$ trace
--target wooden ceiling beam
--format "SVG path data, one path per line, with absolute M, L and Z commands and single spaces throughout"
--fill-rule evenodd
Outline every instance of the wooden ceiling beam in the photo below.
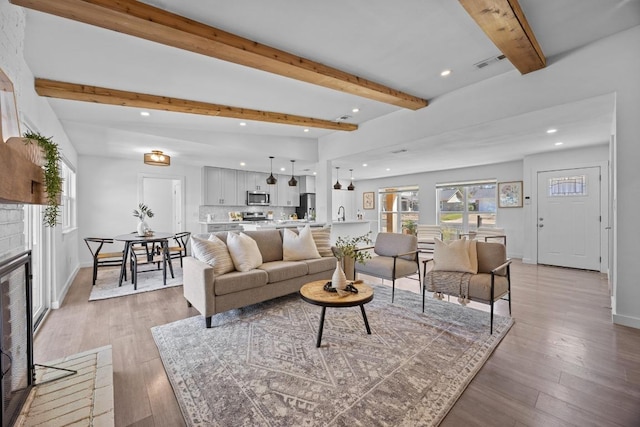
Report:
M 522 74 L 526 74 L 546 67 L 546 59 L 533 33 L 517 0 L 458 0 L 463 7 L 498 48 Z
M 416 110 L 429 105 L 426 100 L 414 96 L 325 65 L 236 35 L 134 0 L 9 0 L 13 4 L 134 36 L 159 43 L 280 75 L 355 95 L 406 108 Z
M 119 90 L 93 86 L 35 78 L 35 90 L 41 96 L 54 98 L 149 109 L 185 113 L 258 121 L 298 126 L 344 131 L 353 131 L 358 129 L 358 125 L 342 122 L 338 122 L 280 113 L 248 109 L 229 106 L 175 98 Z

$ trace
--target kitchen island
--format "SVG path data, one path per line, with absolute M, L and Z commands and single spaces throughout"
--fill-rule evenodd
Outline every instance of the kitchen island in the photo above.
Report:
M 346 221 L 333 221 L 331 225 L 332 226 L 331 235 L 331 243 L 334 245 L 338 237 L 347 238 L 351 238 L 365 235 L 371 231 L 371 225 L 370 221 L 364 220 L 348 220 Z

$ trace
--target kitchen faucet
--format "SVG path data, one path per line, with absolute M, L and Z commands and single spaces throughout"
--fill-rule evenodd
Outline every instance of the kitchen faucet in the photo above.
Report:
M 340 221 L 344 222 L 345 220 L 345 210 L 344 206 L 340 206 L 338 210 L 338 221 Z M 342 209 L 342 216 L 340 216 L 340 212 Z

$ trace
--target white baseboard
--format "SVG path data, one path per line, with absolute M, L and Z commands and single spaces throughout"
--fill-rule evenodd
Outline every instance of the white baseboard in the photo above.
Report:
M 534 260 L 530 258 L 522 258 L 522 263 L 527 264 L 535 264 L 538 263 Z
M 80 267 L 78 265 L 69 277 L 59 296 L 57 300 L 51 302 L 51 309 L 58 309 L 60 308 L 69 289 L 78 272 Z
M 614 325 L 615 324 L 640 329 L 640 318 L 633 317 L 614 314 L 612 315 Z

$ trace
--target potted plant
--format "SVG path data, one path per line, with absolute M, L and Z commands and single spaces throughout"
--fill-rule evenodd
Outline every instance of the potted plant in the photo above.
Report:
M 61 176 L 60 164 L 61 156 L 58 145 L 52 141 L 52 137 L 47 138 L 36 132 L 26 132 L 24 135 L 24 144 L 36 144 L 40 149 L 44 158 L 43 173 L 45 190 L 47 197 L 47 203 L 44 212 L 43 221 L 46 226 L 53 227 L 56 225 L 59 214 L 60 198 L 63 188 L 62 186 L 63 180 Z
M 367 234 L 355 237 L 338 237 L 334 247 L 334 253 L 341 263 L 348 280 L 355 280 L 355 261 L 365 265 L 367 259 L 371 259 L 371 254 L 367 251 L 357 251 L 358 248 L 365 247 L 371 245 L 370 232 Z
M 403 223 L 403 228 L 406 234 L 415 235 L 416 235 L 417 229 L 417 222 L 413 220 L 405 220 Z
M 139 222 L 137 228 L 137 232 L 139 236 L 146 236 L 150 235 L 151 231 L 150 227 L 148 225 L 145 221 L 145 217 L 153 218 L 154 214 L 148 206 L 143 203 L 139 203 L 138 209 L 133 209 L 133 216 L 139 219 Z

